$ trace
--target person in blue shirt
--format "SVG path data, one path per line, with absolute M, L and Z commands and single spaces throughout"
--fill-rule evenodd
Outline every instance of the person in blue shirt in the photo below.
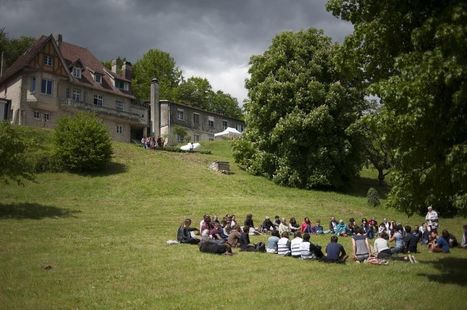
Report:
M 322 257 L 322 261 L 326 262 L 343 263 L 345 262 L 348 257 L 342 245 L 338 243 L 337 244 L 338 238 L 337 236 L 333 236 L 331 237 L 331 241 L 326 247 L 326 256 Z
M 430 253 L 434 253 L 432 252 L 438 253 L 442 252 L 443 253 L 448 253 L 449 251 L 449 233 L 447 230 L 443 230 L 441 236 L 437 238 L 436 242 L 433 242 L 429 250 Z

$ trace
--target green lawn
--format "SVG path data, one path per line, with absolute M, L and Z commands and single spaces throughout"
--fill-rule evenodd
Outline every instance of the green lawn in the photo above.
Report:
M 94 175 L 63 173 L 46 173 L 38 175 L 36 182 L 26 182 L 25 186 L 0 185 L 0 309 L 109 309 L 234 308 L 285 309 L 340 308 L 465 309 L 467 302 L 467 251 L 455 248 L 451 254 L 429 254 L 424 247 L 417 256 L 420 263 L 415 265 L 394 261 L 387 266 L 371 266 L 360 264 L 333 265 L 302 261 L 261 253 L 239 253 L 231 257 L 201 254 L 196 246 L 180 245 L 166 246 L 167 239 L 175 239 L 175 232 L 182 220 L 188 216 L 197 224 L 204 213 L 221 216 L 234 212 L 242 223 L 246 213 L 252 213 L 258 225 L 265 215 L 273 216 L 321 219 L 325 225 L 331 215 L 345 219 L 375 216 L 379 222 L 384 217 L 412 225 L 421 223 L 424 219 L 418 216 L 408 217 L 391 209 L 367 207 L 365 195 L 368 186 L 376 186 L 374 171 L 363 171 L 364 177 L 345 193 L 310 191 L 280 187 L 263 178 L 248 175 L 233 163 L 228 142 L 216 142 L 203 145 L 212 155 L 189 154 L 147 151 L 134 145 L 114 143 L 114 164 L 104 173 Z M 208 170 L 208 164 L 215 159 L 229 160 L 234 174 L 224 175 Z M 441 219 L 441 225 L 460 237 L 465 218 Z M 330 236 L 312 237 L 317 244 L 325 245 Z M 350 239 L 340 238 L 341 243 L 350 251 Z M 254 238 L 254 242 L 267 239 L 261 236 Z

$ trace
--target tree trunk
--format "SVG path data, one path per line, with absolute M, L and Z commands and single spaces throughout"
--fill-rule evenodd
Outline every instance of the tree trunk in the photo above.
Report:
M 385 176 L 383 172 L 383 169 L 381 168 L 377 168 L 378 172 L 378 177 L 379 185 L 382 186 L 384 185 L 384 180 Z

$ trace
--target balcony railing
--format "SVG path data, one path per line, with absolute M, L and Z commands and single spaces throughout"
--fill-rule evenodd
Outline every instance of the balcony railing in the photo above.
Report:
M 60 99 L 60 104 L 65 107 L 71 107 L 75 108 L 89 111 L 94 112 L 100 114 L 104 114 L 128 119 L 137 122 L 141 124 L 147 125 L 147 121 L 144 117 L 140 116 L 145 114 L 143 110 L 141 114 L 114 108 L 108 107 L 104 105 L 101 106 L 96 104 L 82 101 L 77 101 L 70 98 L 66 98 L 64 99 Z

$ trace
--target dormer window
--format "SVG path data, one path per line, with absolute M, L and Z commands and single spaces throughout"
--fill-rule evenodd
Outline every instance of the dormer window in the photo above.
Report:
M 53 57 L 49 55 L 44 55 L 43 62 L 45 65 L 52 66 L 53 64 Z
M 102 75 L 98 73 L 95 73 L 95 81 L 100 84 L 102 83 Z
M 80 79 L 81 79 L 81 76 L 82 72 L 81 68 L 73 67 L 72 74 L 75 78 Z

